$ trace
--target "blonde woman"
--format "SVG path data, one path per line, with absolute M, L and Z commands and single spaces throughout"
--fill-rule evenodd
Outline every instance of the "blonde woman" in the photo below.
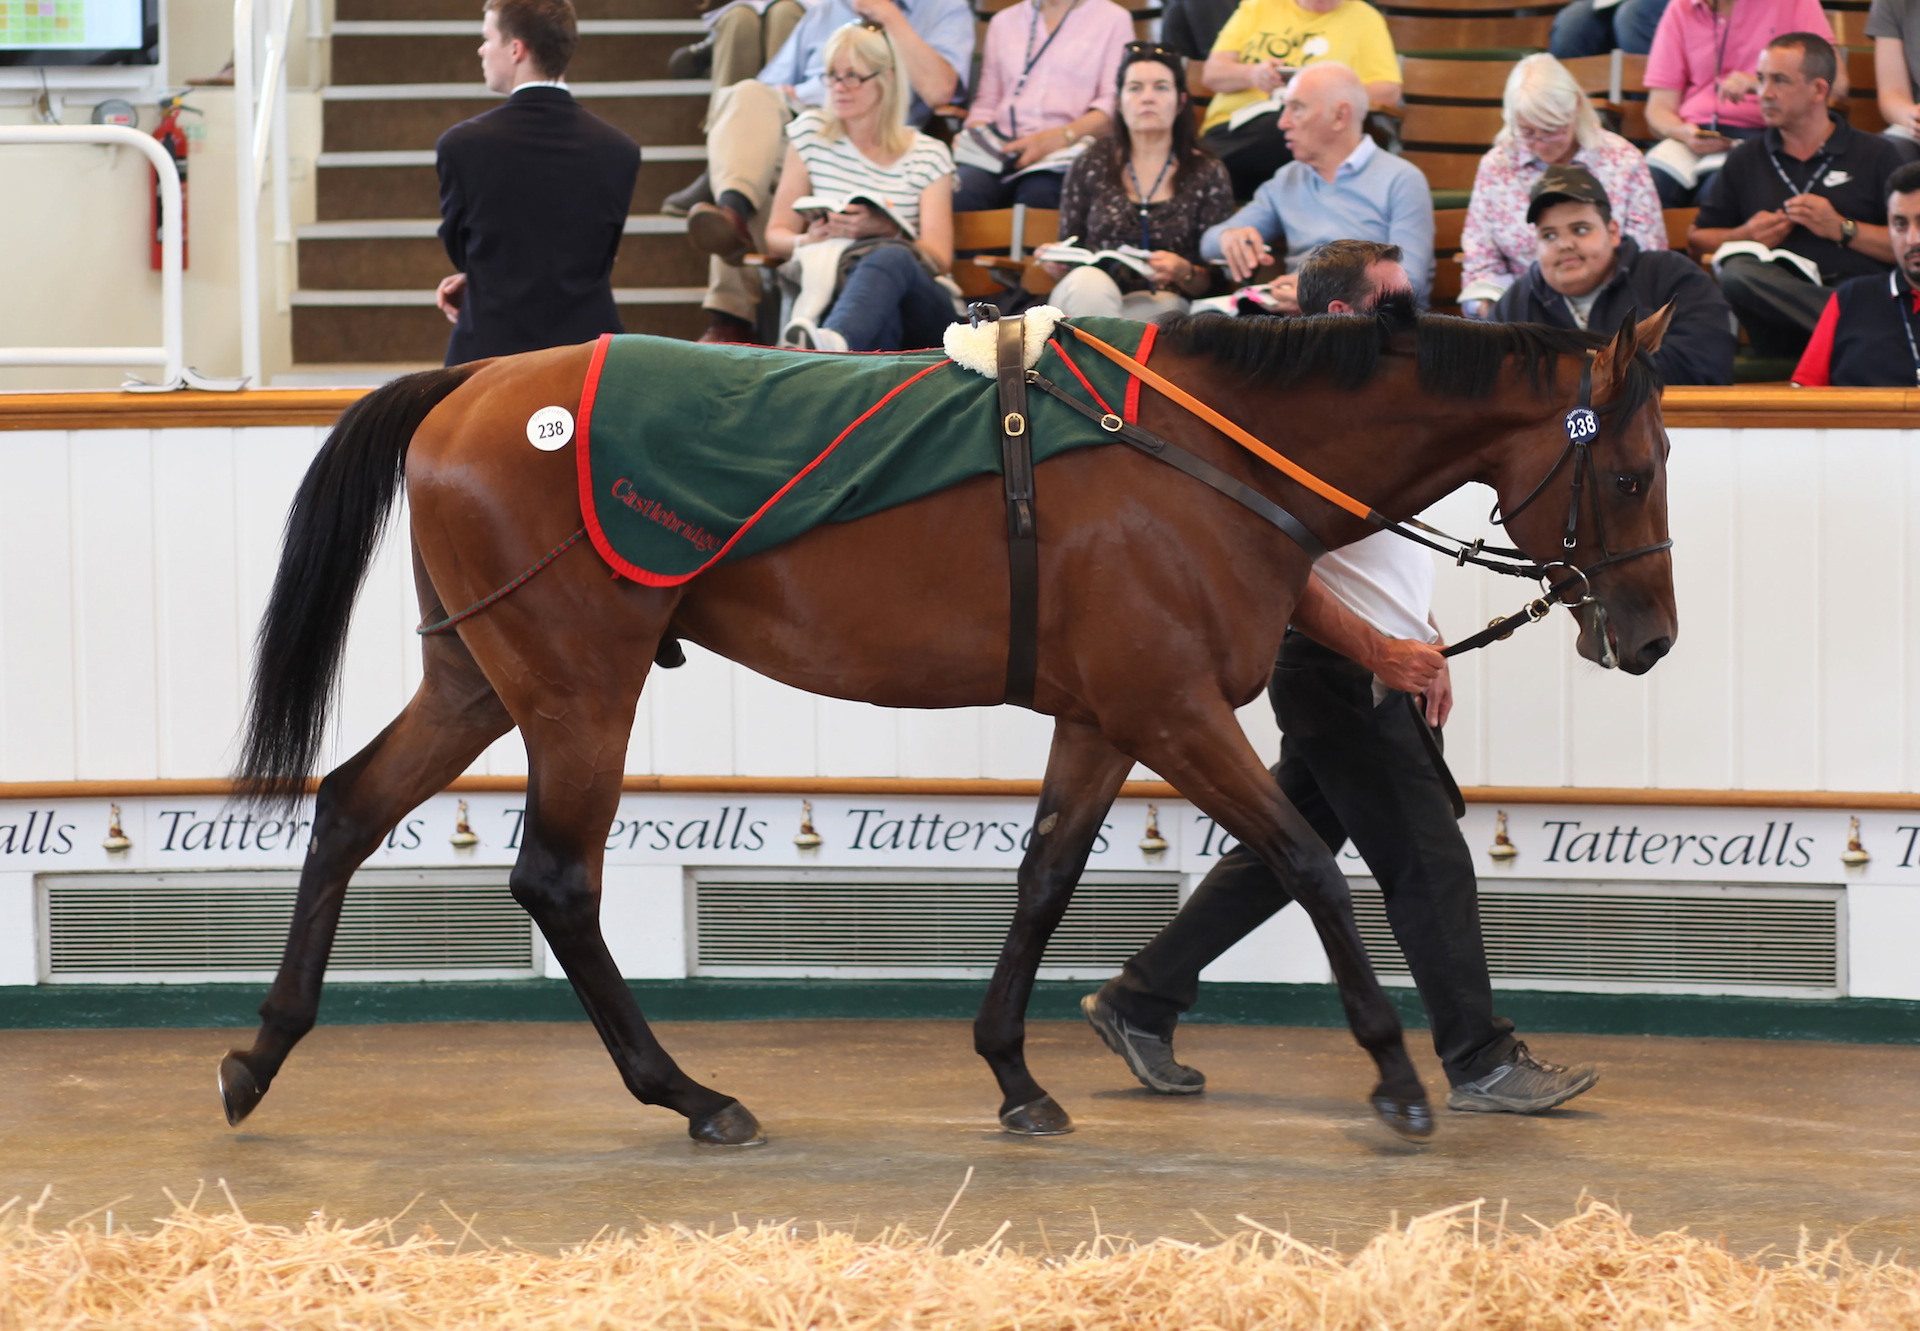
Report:
M 788 260 L 805 247 L 829 240 L 848 240 L 863 248 L 836 294 L 822 319 L 790 328 L 784 340 L 825 350 L 888 350 L 937 345 L 954 312 L 952 295 L 934 279 L 951 267 L 953 164 L 948 148 L 906 124 L 909 91 L 896 50 L 884 29 L 853 23 L 834 32 L 825 49 L 826 106 L 799 113 L 786 129 L 789 141 L 766 231 L 766 248 L 772 256 Z M 796 211 L 795 202 L 810 195 L 846 204 L 837 211 Z
M 1535 261 L 1537 240 L 1527 218 L 1529 191 L 1550 165 L 1579 164 L 1603 184 L 1622 232 L 1637 241 L 1642 252 L 1668 248 L 1661 205 L 1643 155 L 1626 140 L 1602 127 L 1587 96 L 1564 65 L 1549 54 L 1537 54 L 1518 61 L 1507 82 L 1503 102 L 1504 126 L 1478 166 L 1462 237 L 1462 311 L 1471 317 L 1488 318 L 1497 299 Z

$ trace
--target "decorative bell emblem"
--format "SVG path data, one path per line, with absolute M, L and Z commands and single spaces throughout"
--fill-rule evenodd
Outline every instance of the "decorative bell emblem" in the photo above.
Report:
M 1490 858 L 1497 862 L 1506 862 L 1517 858 L 1518 851 L 1508 834 L 1508 816 L 1504 810 L 1497 810 L 1496 815 L 1496 823 L 1494 839 L 1487 852 Z
M 131 848 L 132 843 L 123 830 L 121 808 L 116 804 L 110 804 L 109 815 L 109 827 L 106 835 L 101 844 L 106 851 L 116 854 L 123 853 Z
M 1862 844 L 1860 819 L 1856 816 L 1850 816 L 1847 844 L 1840 857 L 1843 864 L 1850 867 L 1862 866 L 1870 862 L 1871 856 Z
M 1149 804 L 1147 808 L 1147 815 L 1144 833 L 1138 844 L 1141 851 L 1150 855 L 1162 853 L 1168 849 L 1168 843 L 1162 836 L 1157 823 L 1157 805 Z
M 804 850 L 815 850 L 822 845 L 823 839 L 815 828 L 812 819 L 812 808 L 810 800 L 803 800 L 801 820 L 799 830 L 794 839 L 795 846 Z
M 469 806 L 465 800 L 459 800 L 457 806 L 456 826 L 449 839 L 451 845 L 460 849 L 468 849 L 477 845 L 480 839 L 470 826 L 469 817 Z

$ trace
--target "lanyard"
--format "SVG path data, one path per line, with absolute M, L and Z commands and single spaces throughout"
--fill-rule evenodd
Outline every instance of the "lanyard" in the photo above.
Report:
M 1723 99 L 1718 87 L 1723 71 L 1727 43 L 1731 33 L 1732 5 L 1729 3 L 1729 11 L 1723 29 L 1717 7 L 1712 15 L 1716 39 L 1715 61 L 1712 76 L 1715 86 L 1715 94 L 1709 128 L 1710 132 L 1718 133 L 1720 104 Z
M 1175 154 L 1170 150 L 1168 156 L 1156 176 L 1151 187 L 1143 190 L 1131 159 L 1126 163 L 1126 171 L 1135 193 L 1139 195 L 1137 208 L 1140 227 L 1141 249 L 1152 251 L 1149 217 L 1152 196 L 1156 193 L 1173 164 Z
M 1777 155 L 1769 150 L 1768 157 L 1777 175 L 1788 190 L 1789 196 L 1814 193 L 1817 186 L 1821 184 L 1830 156 L 1829 148 L 1823 146 L 1811 161 L 1808 183 L 1804 188 L 1796 186 L 1784 170 Z
M 1896 300 L 1909 349 L 1911 362 L 1914 368 L 1916 385 L 1920 385 L 1920 343 L 1917 343 L 1913 329 L 1912 294 L 1909 288 L 1908 299 L 1902 299 L 1900 271 L 1897 267 L 1889 276 L 1889 292 Z
M 1008 138 L 1018 138 L 1017 111 L 1014 103 L 1026 85 L 1034 68 L 1060 33 L 1071 14 L 1077 7 L 1077 0 L 1071 4 L 1036 52 L 1034 44 L 1037 38 L 1040 21 L 1040 0 L 1028 0 L 1032 5 L 1024 58 L 1024 67 L 1007 97 L 1009 120 Z

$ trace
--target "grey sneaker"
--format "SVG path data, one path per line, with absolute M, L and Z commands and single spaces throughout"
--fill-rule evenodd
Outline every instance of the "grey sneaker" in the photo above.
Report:
M 1474 1081 L 1452 1087 L 1448 1097 L 1448 1109 L 1464 1112 L 1538 1113 L 1558 1106 L 1589 1090 L 1598 1080 L 1598 1070 L 1590 1064 L 1569 1068 L 1532 1057 L 1524 1043 L 1517 1043 L 1512 1059 Z
M 1121 1056 L 1138 1080 L 1152 1092 L 1171 1095 L 1189 1095 L 1201 1093 L 1205 1086 L 1204 1073 L 1175 1061 L 1170 1040 L 1132 1026 L 1097 992 L 1083 997 L 1080 1006 L 1089 1023 L 1109 1048 Z

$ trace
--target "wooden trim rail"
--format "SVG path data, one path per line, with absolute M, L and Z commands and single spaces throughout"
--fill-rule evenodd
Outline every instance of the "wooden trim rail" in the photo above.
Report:
M 231 393 L 178 392 L 164 395 L 105 392 L 42 394 L 0 394 L 0 431 L 117 429 L 226 428 L 331 424 L 365 389 L 259 390 Z M 1843 426 L 1856 429 L 1907 428 L 1920 424 L 1920 389 L 1797 389 L 1784 385 L 1748 385 L 1719 388 L 1678 387 L 1665 390 L 1662 403 L 1667 425 L 1676 428 L 1727 428 Z
M 1701 789 L 1695 788 L 1471 786 L 1463 788 L 1464 799 L 1475 804 L 1816 809 L 1851 811 L 1920 811 L 1920 792 Z M 1036 779 L 862 778 L 629 775 L 623 779 L 623 790 L 630 793 L 707 794 L 730 796 L 840 796 L 1036 798 L 1042 783 Z M 180 796 L 232 796 L 237 787 L 225 778 L 150 779 L 0 782 L 0 802 Z M 524 776 L 470 776 L 457 779 L 447 789 L 451 793 L 520 794 L 527 788 Z M 1180 797 L 1169 784 L 1159 781 L 1132 781 L 1122 787 L 1120 799 L 1176 800 Z

